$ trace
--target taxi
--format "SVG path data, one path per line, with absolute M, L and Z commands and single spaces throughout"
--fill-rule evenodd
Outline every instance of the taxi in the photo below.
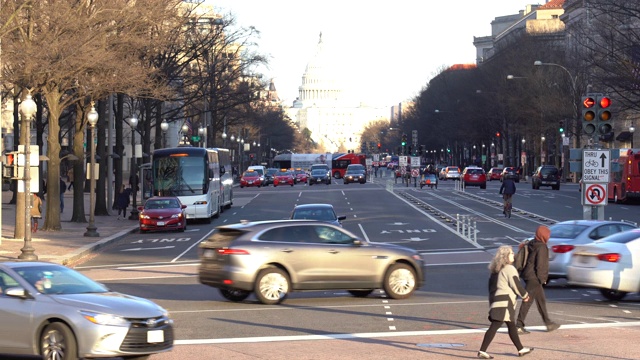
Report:
M 260 187 L 263 185 L 262 182 L 262 178 L 259 172 L 258 172 L 254 170 L 248 170 L 243 173 L 243 174 L 240 180 L 240 186 L 241 188 L 246 187 Z
M 295 182 L 293 173 L 290 170 L 286 169 L 280 169 L 279 171 L 274 174 L 274 178 L 273 183 L 274 187 L 277 187 L 279 185 L 287 185 L 294 186 L 294 182 Z

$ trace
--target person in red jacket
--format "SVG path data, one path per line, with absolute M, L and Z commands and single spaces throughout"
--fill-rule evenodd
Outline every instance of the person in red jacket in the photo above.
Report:
M 538 310 L 549 332 L 558 329 L 560 325 L 552 321 L 548 314 L 546 304 L 546 299 L 543 287 L 546 283 L 548 279 L 549 267 L 549 256 L 547 244 L 550 237 L 551 231 L 547 226 L 541 225 L 536 230 L 534 241 L 530 241 L 527 246 L 530 246 L 529 250 L 529 254 L 521 275 L 526 284 L 525 288 L 530 295 L 532 300 L 535 300 Z M 533 301 L 528 301 L 521 304 L 517 320 L 518 334 L 526 334 L 530 333 L 525 328 L 525 320 Z

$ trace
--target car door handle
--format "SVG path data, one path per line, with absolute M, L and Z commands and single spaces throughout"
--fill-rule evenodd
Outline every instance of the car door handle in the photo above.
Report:
M 327 251 L 332 254 L 336 254 L 340 252 L 337 250 L 332 249 L 332 250 Z
M 286 249 L 282 249 L 281 252 L 284 252 L 289 253 L 294 252 L 294 249 L 288 248 Z

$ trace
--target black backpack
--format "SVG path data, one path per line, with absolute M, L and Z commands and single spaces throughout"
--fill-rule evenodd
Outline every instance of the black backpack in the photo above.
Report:
M 514 266 L 518 271 L 518 272 L 522 272 L 527 262 L 530 249 L 529 248 L 530 243 L 532 240 L 530 239 L 528 240 L 523 241 L 524 245 L 524 246 L 520 247 L 518 251 L 515 255 L 513 264 Z

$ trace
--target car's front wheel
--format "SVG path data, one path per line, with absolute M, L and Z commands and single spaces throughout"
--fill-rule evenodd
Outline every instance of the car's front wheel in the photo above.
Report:
M 609 289 L 600 289 L 601 294 L 607 299 L 612 301 L 616 301 L 621 300 L 629 293 L 626 292 Z
M 76 339 L 70 328 L 62 323 L 58 322 L 54 322 L 46 326 L 40 337 L 40 355 L 46 360 L 55 360 L 59 359 L 64 360 L 77 358 L 77 350 Z
M 384 279 L 384 289 L 388 296 L 394 299 L 405 299 L 411 296 L 416 287 L 416 274 L 414 269 L 408 265 L 404 264 L 394 264 L 388 269 Z
M 255 285 L 255 295 L 261 303 L 268 305 L 275 305 L 285 300 L 288 295 L 290 287 L 290 281 L 288 275 L 283 270 L 273 267 L 275 268 L 268 268 L 263 270 L 258 274 Z
M 235 302 L 239 302 L 245 300 L 251 293 L 250 291 L 234 289 L 220 289 L 220 294 L 226 299 Z

